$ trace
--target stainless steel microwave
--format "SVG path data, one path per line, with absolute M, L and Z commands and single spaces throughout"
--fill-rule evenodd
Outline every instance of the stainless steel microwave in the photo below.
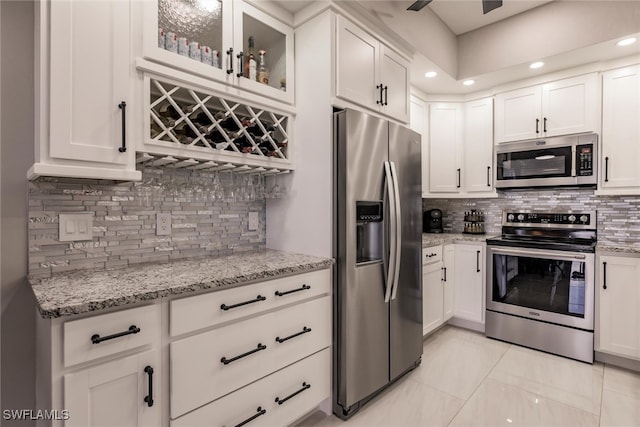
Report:
M 509 143 L 504 143 L 496 146 L 496 175 L 495 188 L 535 187 L 548 186 L 595 186 L 597 182 L 597 134 L 589 133 Z

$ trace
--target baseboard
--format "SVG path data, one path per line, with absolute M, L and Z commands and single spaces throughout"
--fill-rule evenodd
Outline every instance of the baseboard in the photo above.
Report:
M 485 324 L 463 319 L 453 317 L 446 323 L 448 324 L 459 327 L 476 331 L 485 334 Z
M 619 356 L 595 351 L 595 359 L 596 361 L 635 371 L 640 373 L 640 360 L 629 359 L 624 357 Z

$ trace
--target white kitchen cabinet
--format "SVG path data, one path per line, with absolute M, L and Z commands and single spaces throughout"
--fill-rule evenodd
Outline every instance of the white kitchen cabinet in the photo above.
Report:
M 423 269 L 423 276 L 422 280 L 423 286 L 423 336 L 427 334 L 443 324 L 444 320 L 444 290 L 443 273 L 442 250 L 442 245 L 422 249 Z
M 597 283 L 597 299 L 596 311 L 598 320 L 596 326 L 596 350 L 621 356 L 630 357 L 640 359 L 640 296 L 640 258 L 636 257 L 605 255 L 598 255 L 598 265 L 599 275 Z
M 464 103 L 464 129 L 462 155 L 462 177 L 463 191 L 469 193 L 490 193 L 494 192 L 493 174 L 493 98 L 485 98 L 478 100 Z
M 455 271 L 455 244 L 449 244 L 444 246 L 443 251 L 443 273 L 444 295 L 443 306 L 444 304 L 443 313 L 443 321 L 445 322 L 452 318 L 454 314 L 455 300 L 455 282 L 456 278 Z
M 434 103 L 429 106 L 429 189 L 431 193 L 459 193 L 461 188 L 461 168 L 459 164 L 460 152 L 462 147 L 463 127 L 463 114 L 462 105 L 457 103 Z
M 360 27 L 341 16 L 337 16 L 336 59 L 336 96 L 357 104 L 368 109 L 387 115 L 405 123 L 409 121 L 409 61 Z
M 598 76 L 596 72 L 584 75 L 502 93 L 496 94 L 495 121 L 495 142 L 497 143 L 586 132 L 593 132 L 599 129 L 598 122 L 600 113 Z
M 120 426 L 124 427 L 143 426 L 155 427 L 161 425 L 161 408 L 160 401 L 161 370 L 157 349 L 124 357 L 64 375 L 64 408 L 68 410 L 70 417 L 64 424 L 68 427 Z
M 244 1 L 218 0 L 209 1 L 204 5 L 173 2 L 166 0 L 142 2 L 143 57 L 232 87 L 224 92 L 236 94 L 247 91 L 288 103 L 294 103 L 294 86 L 293 29 L 285 11 L 276 16 L 272 16 Z M 215 54 L 219 55 L 219 68 L 163 48 L 160 44 L 160 29 L 166 34 L 171 32 L 178 37 L 185 37 L 190 42 L 199 42 L 201 46 L 208 46 Z M 245 76 L 244 71 L 245 66 L 244 61 L 249 52 L 248 38 L 253 36 L 255 43 L 254 56 L 259 66 L 259 51 L 264 49 L 266 63 L 269 73 L 268 84 L 261 83 Z
M 421 135 L 422 139 L 421 161 L 422 193 L 424 194 L 429 192 L 429 152 L 428 129 L 428 106 L 425 102 L 413 95 L 410 95 L 410 128 Z
M 484 323 L 485 299 L 484 301 L 485 289 L 485 246 L 477 244 L 455 244 L 455 284 L 454 307 L 454 317 L 478 323 Z
M 142 175 L 135 170 L 135 150 L 131 143 L 131 95 L 132 70 L 131 66 L 130 11 L 128 2 L 77 2 L 41 1 L 36 8 L 36 161 L 27 174 L 31 180 L 40 176 L 55 176 L 123 180 L 138 180 Z
M 602 121 L 600 187 L 602 194 L 611 189 L 618 194 L 640 192 L 640 119 L 640 64 L 603 73 L 603 82 L 602 95 L 603 99 L 602 114 Z

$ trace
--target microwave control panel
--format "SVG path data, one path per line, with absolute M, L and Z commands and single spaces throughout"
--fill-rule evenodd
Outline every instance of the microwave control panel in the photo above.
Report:
M 576 145 L 576 172 L 577 176 L 593 176 L 593 144 L 586 144 L 582 145 Z

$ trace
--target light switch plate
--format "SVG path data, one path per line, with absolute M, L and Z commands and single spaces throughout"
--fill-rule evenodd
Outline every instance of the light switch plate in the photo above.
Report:
M 78 241 L 93 240 L 93 213 L 60 213 L 58 218 L 59 222 L 59 241 L 63 242 L 72 241 Z
M 259 226 L 259 217 L 258 212 L 249 212 L 249 220 L 248 229 L 251 230 L 258 230 Z
M 171 213 L 157 213 L 156 222 L 156 235 L 171 235 Z

